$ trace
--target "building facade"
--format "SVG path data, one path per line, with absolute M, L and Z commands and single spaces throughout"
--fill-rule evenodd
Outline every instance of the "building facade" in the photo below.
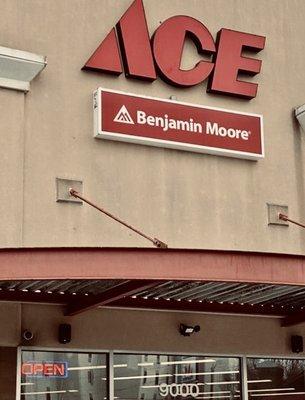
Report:
M 305 357 L 302 353 L 302 338 L 305 333 L 303 305 L 305 297 L 305 231 L 287 219 L 304 223 L 304 130 L 294 111 L 305 102 L 304 16 L 305 4 L 302 0 L 170 0 L 44 0 L 1 0 L 0 26 L 1 204 L 2 228 L 0 232 L 0 400 L 66 400 L 130 399 L 153 400 L 192 397 L 199 399 L 251 399 L 266 400 L 273 396 L 297 400 L 305 397 Z M 142 232 L 144 236 L 99 212 L 90 202 Z M 184 337 L 182 324 L 191 328 L 199 325 L 201 330 Z M 58 336 L 58 328 L 64 323 L 64 332 Z

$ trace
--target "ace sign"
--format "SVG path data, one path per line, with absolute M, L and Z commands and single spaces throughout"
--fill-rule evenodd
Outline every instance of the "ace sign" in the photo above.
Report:
M 124 70 L 126 77 L 152 81 L 156 80 L 158 75 L 169 84 L 181 87 L 189 87 L 199 84 L 208 79 L 208 92 L 235 96 L 247 99 L 252 99 L 257 95 L 258 83 L 243 81 L 239 74 L 253 76 L 260 73 L 261 67 L 261 60 L 243 55 L 244 51 L 257 53 L 265 47 L 265 37 L 223 28 L 218 32 L 216 42 L 206 26 L 200 21 L 192 17 L 180 15 L 171 17 L 160 24 L 150 39 L 143 2 L 141 0 L 135 0 L 101 43 L 85 64 L 83 69 L 104 72 L 119 75 Z M 210 59 L 204 58 L 191 68 L 187 70 L 181 69 L 181 63 L 184 45 L 187 38 L 195 44 L 199 55 L 210 56 Z M 201 7 L 205 6 L 205 2 L 199 2 Z

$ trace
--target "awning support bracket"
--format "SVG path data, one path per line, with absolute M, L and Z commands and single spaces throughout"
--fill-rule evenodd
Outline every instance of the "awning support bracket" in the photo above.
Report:
M 168 245 L 157 238 L 152 238 L 142 232 L 131 225 L 125 222 L 104 209 L 100 207 L 86 198 L 82 196 L 82 195 L 72 188 L 69 188 L 69 193 L 70 195 L 83 201 L 86 203 L 117 222 L 131 230 L 137 234 L 150 241 L 155 246 L 158 248 L 168 248 Z
M 303 228 L 305 228 L 305 225 L 296 221 L 295 221 L 291 219 L 287 216 L 281 213 L 279 213 L 278 218 L 281 220 L 289 222 L 299 226 Z

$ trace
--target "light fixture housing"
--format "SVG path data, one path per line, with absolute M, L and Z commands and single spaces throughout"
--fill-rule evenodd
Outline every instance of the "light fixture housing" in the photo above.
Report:
M 295 108 L 295 116 L 302 128 L 305 132 L 305 104 L 302 104 L 304 105 Z
M 30 89 L 30 84 L 33 79 L 46 67 L 47 63 L 46 57 L 32 53 L 0 46 L 0 87 L 2 88 L 11 89 L 24 92 L 28 92 Z
M 197 332 L 199 332 L 201 328 L 200 329 L 200 325 L 190 326 L 186 325 L 181 323 L 179 327 L 179 331 L 182 336 L 189 336 L 194 333 Z

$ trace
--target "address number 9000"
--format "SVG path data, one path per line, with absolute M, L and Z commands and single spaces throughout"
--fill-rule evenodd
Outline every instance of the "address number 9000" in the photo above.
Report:
M 175 384 L 175 383 L 168 385 L 165 383 L 163 383 L 159 385 L 159 392 L 162 397 L 165 397 L 169 395 L 172 397 L 175 397 L 180 396 L 185 397 L 189 396 L 196 397 L 199 395 L 199 386 L 196 384 Z

